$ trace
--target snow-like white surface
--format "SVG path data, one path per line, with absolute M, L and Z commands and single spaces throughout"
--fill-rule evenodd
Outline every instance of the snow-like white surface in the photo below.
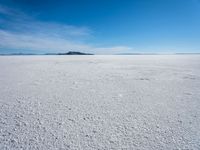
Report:
M 150 56 L 4 56 L 0 57 L 0 150 L 31 149 L 51 150 L 62 149 L 170 149 L 200 149 L 200 55 L 154 55 Z

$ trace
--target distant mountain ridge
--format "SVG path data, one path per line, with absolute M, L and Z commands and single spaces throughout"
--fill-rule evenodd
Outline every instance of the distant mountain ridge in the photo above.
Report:
M 76 51 L 70 51 L 66 53 L 47 53 L 44 55 L 95 55 L 90 53 L 85 53 Z
M 23 52 L 15 53 L 0 53 L 0 56 L 13 56 L 28 55 L 97 55 L 95 54 L 89 53 L 85 53 L 77 51 L 69 51 L 65 53 L 21 53 Z M 200 53 L 119 53 L 117 54 L 112 54 L 115 55 L 200 55 Z
M 29 53 L 20 53 L 22 52 L 18 53 L 15 53 L 1 54 L 0 55 L 95 55 L 90 53 L 86 53 L 75 51 L 68 51 L 70 52 L 62 53 L 47 53 L 43 54 Z
M 58 53 L 58 55 L 92 55 L 94 54 L 80 52 L 72 51 L 70 51 L 66 53 Z

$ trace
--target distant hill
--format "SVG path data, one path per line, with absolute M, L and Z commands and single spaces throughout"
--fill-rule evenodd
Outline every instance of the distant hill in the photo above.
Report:
M 70 51 L 66 53 L 47 53 L 44 55 L 93 55 L 95 54 L 86 53 L 74 51 Z
M 95 55 L 93 54 L 80 52 L 74 51 L 70 51 L 66 53 L 49 53 L 41 54 L 27 53 L 15 53 L 1 54 L 0 55 Z
M 80 52 L 72 51 L 70 51 L 66 53 L 58 53 L 58 55 L 92 55 L 94 54 Z

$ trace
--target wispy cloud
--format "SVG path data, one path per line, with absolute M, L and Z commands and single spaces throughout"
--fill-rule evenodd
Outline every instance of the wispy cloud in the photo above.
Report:
M 124 46 L 102 47 L 97 47 L 90 43 L 84 41 L 92 35 L 92 30 L 87 27 L 80 27 L 52 22 L 46 22 L 40 21 L 34 18 L 29 16 L 22 11 L 10 8 L 0 5 L 0 14 L 4 17 L 0 17 L 0 51 L 5 48 L 7 49 L 20 50 L 18 49 L 25 50 L 30 50 L 40 52 L 46 51 L 47 52 L 65 52 L 69 50 L 88 52 L 100 54 L 106 54 L 117 53 L 125 51 L 130 51 L 131 48 Z
M 89 48 L 88 46 L 83 44 L 73 43 L 72 41 L 60 38 L 52 37 L 51 36 L 49 37 L 45 35 L 39 35 L 23 34 L 6 31 L 0 30 L 0 36 L 1 38 L 0 47 L 16 49 L 27 49 L 41 51 L 52 51 L 50 52 L 57 51 L 75 50 L 79 49 L 81 50 Z
M 72 37 L 84 36 L 88 36 L 91 34 L 91 30 L 89 28 L 85 27 L 79 27 L 71 25 L 61 24 L 53 22 L 46 22 L 37 20 L 34 18 L 29 16 L 22 12 L 18 10 L 13 9 L 0 5 L 0 14 L 4 15 L 4 18 L 1 19 L 2 25 L 1 23 L 1 28 L 3 28 L 5 30 L 9 30 L 26 34 L 38 34 L 43 35 L 41 34 L 52 36 L 67 38 Z

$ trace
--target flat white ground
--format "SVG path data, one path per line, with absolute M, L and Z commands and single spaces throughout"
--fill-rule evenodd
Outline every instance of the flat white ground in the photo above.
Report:
M 175 149 L 200 149 L 200 55 L 164 55 L 146 56 L 141 56 L 4 56 L 0 57 L 0 149 L 39 149 L 43 150 L 70 149 Z

